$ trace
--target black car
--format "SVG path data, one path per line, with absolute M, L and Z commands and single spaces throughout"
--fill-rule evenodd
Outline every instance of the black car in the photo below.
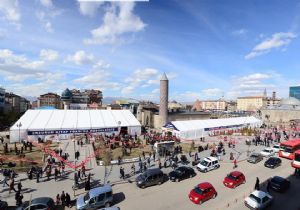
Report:
M 26 210 L 41 209 L 54 210 L 55 208 L 55 204 L 53 199 L 49 197 L 40 197 L 38 198 L 32 199 L 31 202 L 27 201 L 24 202 L 21 206 L 16 209 L 18 210 Z
M 144 173 L 139 175 L 136 179 L 136 183 L 138 187 L 143 188 L 148 187 L 154 185 L 159 185 L 163 183 L 165 178 L 165 176 L 163 172 L 158 168 L 155 168 L 151 169 L 147 169 Z
M 173 181 L 177 181 L 177 182 L 184 179 L 188 178 L 192 178 L 192 177 L 196 176 L 196 174 L 193 168 L 185 166 L 182 166 L 175 169 L 175 170 L 170 172 L 169 175 L 170 180 Z
M 6 210 L 8 206 L 8 203 L 5 201 L 1 201 L 0 199 L 0 209 L 2 210 Z
M 275 191 L 279 192 L 283 192 L 287 190 L 290 186 L 290 182 L 286 179 L 282 177 L 278 176 L 274 176 L 270 181 L 270 188 L 274 190 Z
M 270 157 L 264 164 L 264 166 L 270 168 L 274 168 L 280 166 L 282 161 L 281 160 L 280 158 L 276 157 Z

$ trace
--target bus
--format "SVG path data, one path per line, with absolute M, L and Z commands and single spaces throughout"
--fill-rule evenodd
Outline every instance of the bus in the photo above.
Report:
M 292 164 L 292 167 L 299 169 L 300 169 L 300 150 L 297 150 L 294 154 L 294 158 L 291 164 Z
M 299 150 L 300 148 L 300 137 L 299 139 L 295 139 L 286 141 L 281 143 L 280 146 L 282 150 L 280 151 L 279 152 L 279 157 L 286 158 L 292 160 L 294 159 L 294 155 L 295 151 Z

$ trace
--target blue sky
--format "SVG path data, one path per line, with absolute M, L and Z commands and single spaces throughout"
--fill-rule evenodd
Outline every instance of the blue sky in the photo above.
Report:
M 280 97 L 288 97 L 288 86 L 300 84 L 299 41 L 300 7 L 299 1 L 261 0 L 229 0 L 225 1 L 211 0 L 151 0 L 147 2 L 86 2 L 74 0 L 0 0 L 0 86 L 23 96 L 37 96 L 42 93 L 51 92 L 61 93 L 66 87 L 79 89 L 94 88 L 103 90 L 104 96 L 119 96 L 158 101 L 159 75 L 165 71 L 170 79 L 170 99 L 185 102 L 191 102 L 197 99 L 217 99 L 223 96 L 228 99 L 233 99 L 239 96 L 261 95 L 266 87 L 269 95 L 275 90 Z

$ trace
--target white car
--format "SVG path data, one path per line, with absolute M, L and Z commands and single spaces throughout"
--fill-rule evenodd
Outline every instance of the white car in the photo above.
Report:
M 214 157 L 207 157 L 205 158 L 197 165 L 197 169 L 202 172 L 206 172 L 205 173 L 211 170 L 216 169 L 220 167 L 218 159 Z
M 259 153 L 263 156 L 266 157 L 274 156 L 275 154 L 275 152 L 273 148 L 266 148 L 264 149 Z
M 245 198 L 244 202 L 246 206 L 247 207 L 251 209 L 257 209 L 259 210 L 264 209 L 270 205 L 271 205 L 272 201 L 273 201 L 273 197 L 269 194 L 265 192 L 256 190 L 250 194 L 249 197 Z
M 275 153 L 279 153 L 279 151 L 283 150 L 280 146 L 280 144 L 277 144 L 273 145 L 272 149 L 273 149 Z

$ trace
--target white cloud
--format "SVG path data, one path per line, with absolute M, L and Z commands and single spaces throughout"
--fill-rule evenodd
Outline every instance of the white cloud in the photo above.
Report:
M 21 15 L 20 10 L 19 12 L 19 7 L 18 0 L 1 0 L 0 3 L 0 11 L 5 19 L 11 22 L 16 23 L 20 21 Z
M 236 36 L 240 36 L 246 34 L 247 32 L 247 30 L 242 28 L 243 29 L 234 30 L 232 33 L 232 35 Z
M 265 54 L 269 53 L 272 49 L 283 47 L 287 46 L 292 40 L 293 39 L 297 37 L 297 35 L 291 32 L 285 32 L 287 33 L 281 32 L 280 32 L 272 35 L 272 37 L 264 40 L 253 48 L 252 51 L 245 56 L 245 59 L 249 59 Z
M 231 86 L 232 88 L 228 91 L 226 93 L 226 97 L 229 98 L 235 98 L 239 96 L 254 96 L 262 96 L 264 91 L 264 89 L 271 90 L 269 89 L 275 90 L 276 86 L 277 85 L 273 84 L 274 80 L 280 78 L 281 76 L 276 73 L 272 72 L 273 73 L 255 73 L 240 77 L 233 77 L 233 79 L 231 82 Z
M 171 95 L 170 100 L 174 100 L 180 102 L 192 102 L 200 98 L 201 98 L 201 96 L 200 92 L 185 91 L 187 92 L 180 93 L 176 93 Z
M 145 69 L 141 69 L 134 71 L 132 75 L 129 77 L 125 78 L 125 83 L 127 83 L 126 87 L 125 87 L 120 91 L 124 94 L 128 94 L 134 91 L 136 87 L 142 86 L 140 87 L 145 87 L 149 86 L 149 81 L 153 81 L 153 85 L 155 80 L 152 78 L 158 78 L 159 76 L 159 71 L 155 69 L 151 68 L 147 68 Z M 157 81 L 159 82 L 159 78 Z
M 59 55 L 57 51 L 49 49 L 42 49 L 40 52 L 40 56 L 42 60 L 49 61 L 54 61 L 58 59 Z
M 104 2 L 96 1 L 82 1 L 78 0 L 79 8 L 80 13 L 83 15 L 89 16 L 91 17 L 95 15 L 97 10 Z
M 212 97 L 221 96 L 223 92 L 224 91 L 218 88 L 212 88 L 208 89 L 205 89 L 200 92 L 205 95 L 207 97 Z
M 121 42 L 122 36 L 128 34 L 140 31 L 144 29 L 146 25 L 140 18 L 140 17 L 134 14 L 133 11 L 135 4 L 134 2 L 112 2 L 111 7 L 107 7 L 103 18 L 103 24 L 99 27 L 91 31 L 92 37 L 84 40 L 84 44 L 116 44 Z
M 40 3 L 45 7 L 49 8 L 53 7 L 53 3 L 52 0 L 40 0 Z
M 95 58 L 93 54 L 89 54 L 82 50 L 76 52 L 74 53 L 76 54 L 67 56 L 66 60 L 67 62 L 71 62 L 76 64 L 78 65 L 89 64 L 93 64 L 95 62 Z

